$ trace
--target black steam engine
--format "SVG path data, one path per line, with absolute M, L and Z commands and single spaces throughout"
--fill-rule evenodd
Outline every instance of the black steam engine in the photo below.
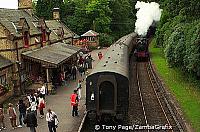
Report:
M 134 54 L 137 58 L 138 59 L 147 59 L 149 57 L 148 46 L 148 42 L 146 37 L 138 37 L 137 40 L 137 47 L 134 52 Z
M 96 65 L 95 69 L 92 72 L 87 78 L 86 81 L 86 108 L 88 112 L 90 118 L 97 119 L 95 118 L 100 119 L 104 117 L 105 116 L 109 116 L 117 118 L 115 119 L 120 119 L 122 120 L 126 118 L 128 113 L 129 99 L 129 57 L 131 53 L 136 46 L 136 41 L 137 35 L 136 33 L 132 33 L 130 34 L 125 36 L 119 39 L 119 40 L 109 47 L 107 52 L 100 62 Z

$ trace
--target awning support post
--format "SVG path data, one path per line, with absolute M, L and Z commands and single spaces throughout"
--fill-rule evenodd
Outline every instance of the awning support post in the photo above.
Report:
M 50 81 L 49 76 L 49 70 L 50 69 L 46 68 L 46 75 L 47 79 L 46 77 L 47 81 L 47 86 L 46 84 L 47 88 L 47 96 L 49 92 L 49 79 Z

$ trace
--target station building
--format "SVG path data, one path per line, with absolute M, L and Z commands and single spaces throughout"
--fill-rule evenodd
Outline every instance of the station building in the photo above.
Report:
M 0 9 L 0 103 L 7 99 L 9 97 L 13 95 L 19 95 L 25 93 L 28 87 L 30 87 L 35 83 L 41 82 L 46 83 L 49 88 L 52 84 L 52 79 L 59 76 L 52 73 L 62 73 L 66 71 L 65 65 L 70 65 L 77 61 L 77 55 L 80 50 L 80 48 L 73 46 L 73 37 L 75 34 L 59 20 L 59 9 L 54 9 L 53 12 L 54 19 L 46 21 L 35 16 L 32 11 L 32 0 L 18 0 L 19 5 L 18 9 Z

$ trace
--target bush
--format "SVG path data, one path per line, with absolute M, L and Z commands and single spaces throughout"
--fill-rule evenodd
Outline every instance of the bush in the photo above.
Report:
M 101 47 L 108 47 L 112 44 L 114 39 L 113 38 L 113 37 L 107 34 L 103 33 L 101 33 L 100 36 L 99 42 Z
M 91 51 L 97 49 L 97 47 L 95 46 L 89 46 L 88 49 L 89 47 L 89 51 Z

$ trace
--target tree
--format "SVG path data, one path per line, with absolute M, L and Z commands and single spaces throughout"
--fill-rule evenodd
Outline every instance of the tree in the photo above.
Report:
M 61 20 L 65 18 L 65 13 L 64 8 L 65 10 L 64 2 L 61 0 L 38 0 L 36 6 L 36 15 L 39 17 L 43 17 L 43 18 L 48 20 L 51 19 L 52 19 L 52 14 L 53 8 L 59 8 L 60 10 L 60 16 Z
M 74 10 L 72 14 L 68 15 L 64 22 L 65 22 L 66 25 L 72 30 L 78 34 L 82 34 L 91 29 L 91 25 L 92 25 L 91 19 L 86 13 L 86 9 L 85 9 L 87 4 L 86 2 L 85 4 L 86 0 L 73 0 L 75 1 L 71 2 L 72 3 L 75 5 Z M 70 4 L 69 2 L 68 4 Z
M 95 28 L 94 30 L 98 32 L 105 33 L 109 33 L 111 31 L 110 28 L 111 18 L 110 16 L 112 12 L 110 8 L 109 7 L 109 1 L 107 0 L 91 0 L 86 7 L 86 13 L 89 17 L 90 15 L 91 21 L 91 25 L 92 23 L 91 27 Z
M 100 45 L 100 46 L 105 47 L 109 47 L 113 42 L 113 37 L 107 34 L 103 33 L 101 33 L 100 36 L 100 41 L 99 39 Z
M 44 19 L 48 19 L 47 20 L 51 18 L 51 13 L 50 15 L 51 11 L 50 13 L 49 9 L 50 11 L 49 6 L 48 0 L 38 0 L 36 6 L 36 15 L 41 18 L 42 16 Z
M 112 35 L 116 38 L 118 38 L 126 34 L 134 31 L 134 20 L 135 22 L 133 15 L 134 17 L 132 10 L 133 10 L 131 4 L 130 6 L 129 0 L 119 0 L 115 1 L 111 1 L 110 3 L 110 7 L 112 11 L 111 20 L 112 18 L 111 25 Z

